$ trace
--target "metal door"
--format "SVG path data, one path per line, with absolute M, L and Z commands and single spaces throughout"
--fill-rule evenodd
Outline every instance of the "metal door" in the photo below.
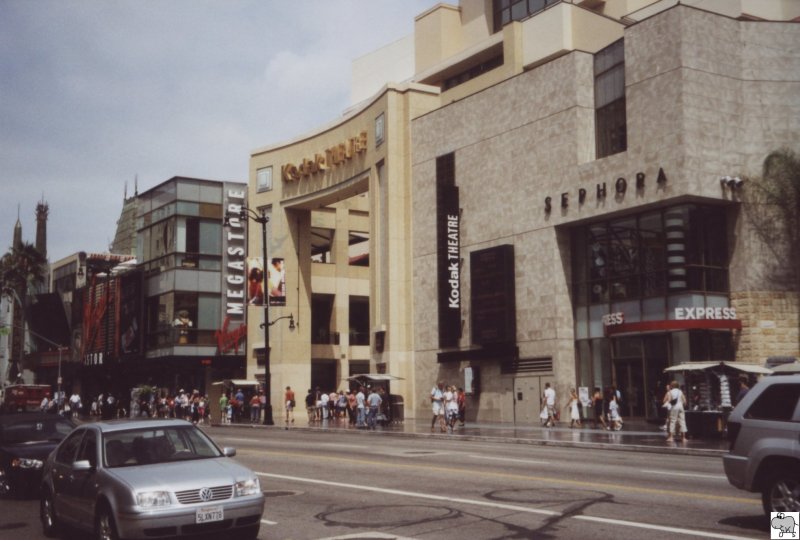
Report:
M 539 422 L 539 415 L 541 408 L 542 384 L 541 377 L 516 377 L 514 380 L 514 422 L 520 424 L 534 424 Z

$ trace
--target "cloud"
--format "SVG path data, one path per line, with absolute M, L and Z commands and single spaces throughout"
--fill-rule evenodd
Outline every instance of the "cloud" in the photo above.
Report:
M 58 0 L 6 0 L 0 3 L 0 203 L 0 253 L 10 246 L 18 203 L 26 242 L 35 239 L 34 207 L 43 196 L 49 202 L 48 247 L 51 261 L 78 251 L 102 251 L 113 238 L 121 207 L 125 182 L 130 196 L 137 175 L 141 192 L 177 175 L 247 182 L 249 151 L 292 138 L 338 117 L 348 105 L 351 60 L 413 32 L 413 17 L 437 3 L 433 0 L 302 0 L 294 2 L 243 0 L 172 0 L 168 2 L 144 2 L 132 0 L 88 0 L 65 2 Z

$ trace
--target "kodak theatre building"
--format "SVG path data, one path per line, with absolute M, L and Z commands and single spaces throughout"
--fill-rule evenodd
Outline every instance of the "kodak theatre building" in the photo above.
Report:
M 458 6 L 439 4 L 415 18 L 413 73 L 401 84 L 386 84 L 337 122 L 303 138 L 252 153 L 249 199 L 270 214 L 269 256 L 285 259 L 286 303 L 269 311 L 270 320 L 292 313 L 298 325 L 294 331 L 279 323 L 272 326 L 270 374 L 273 406 L 279 407 L 285 385 L 302 392 L 319 382 L 338 389 L 352 372 L 386 373 L 400 378 L 391 388 L 405 400 L 405 417 L 430 417 L 430 388 L 440 380 L 467 390 L 467 420 L 536 423 L 544 383 L 554 384 L 563 408 L 571 389 L 617 386 L 624 391 L 623 417 L 653 418 L 655 399 L 670 376 L 663 369 L 687 361 L 720 360 L 759 364 L 772 355 L 798 355 L 797 291 L 779 287 L 768 278 L 771 260 L 753 231 L 748 216 L 748 178 L 759 176 L 765 156 L 800 141 L 800 32 L 798 4 L 780 0 L 721 2 L 581 1 L 463 0 Z M 248 376 L 265 368 L 258 363 L 259 325 L 250 324 Z M 260 239 L 250 234 L 249 255 L 260 252 Z

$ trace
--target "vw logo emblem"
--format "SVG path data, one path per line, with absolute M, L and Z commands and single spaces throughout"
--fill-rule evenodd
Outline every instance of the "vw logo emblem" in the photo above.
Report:
M 213 496 L 212 490 L 209 488 L 205 487 L 200 490 L 199 495 L 202 501 L 208 501 L 212 500 Z

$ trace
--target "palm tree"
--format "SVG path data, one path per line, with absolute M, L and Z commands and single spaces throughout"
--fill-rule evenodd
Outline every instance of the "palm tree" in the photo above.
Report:
M 19 346 L 18 366 L 14 366 L 13 358 L 9 371 L 15 378 L 20 373 L 24 357 L 24 341 L 25 309 L 29 290 L 35 290 L 44 282 L 47 262 L 44 256 L 37 250 L 33 244 L 23 242 L 19 245 L 15 246 L 0 259 L 0 291 L 10 298 L 11 302 L 18 301 L 20 318 L 14 317 L 16 324 L 13 324 L 12 332 L 18 332 L 23 338 L 18 340 Z

